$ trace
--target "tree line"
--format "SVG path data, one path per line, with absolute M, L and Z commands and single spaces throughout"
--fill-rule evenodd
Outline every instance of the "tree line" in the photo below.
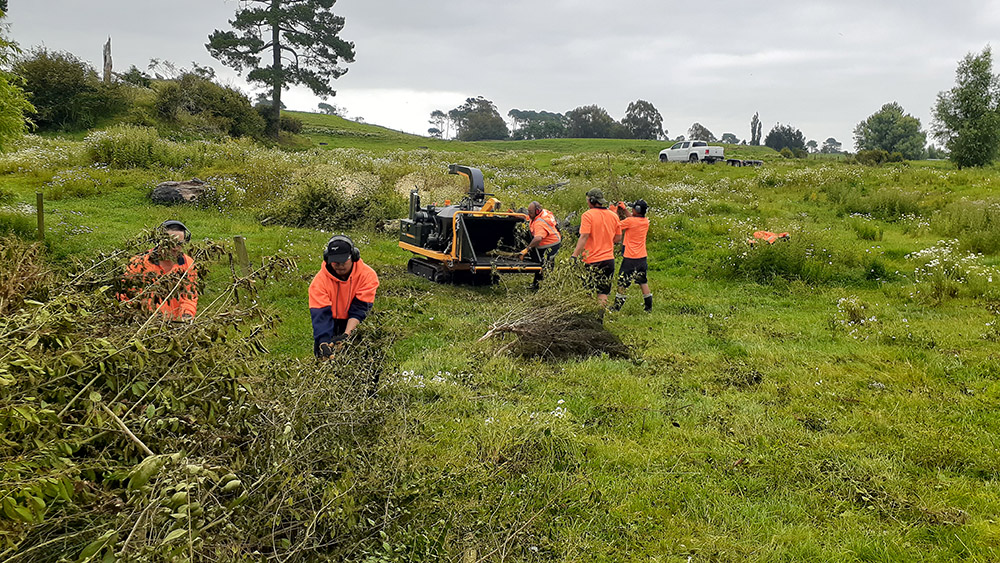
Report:
M 508 112 L 509 126 L 492 101 L 482 96 L 477 96 L 448 111 L 435 110 L 430 113 L 428 134 L 436 138 L 449 138 L 464 141 L 495 140 L 530 140 L 560 138 L 602 138 L 680 141 L 692 139 L 731 144 L 761 145 L 762 127 L 757 112 L 751 120 L 751 135 L 749 141 L 740 139 L 733 133 L 725 133 L 718 137 L 701 123 L 693 123 L 684 134 L 671 138 L 663 125 L 662 115 L 652 103 L 640 99 L 629 104 L 621 121 L 617 121 L 603 108 L 597 105 L 581 106 L 563 113 L 548 111 L 513 109 Z M 833 137 L 827 138 L 821 149 L 816 141 L 806 142 L 801 131 L 791 126 L 777 123 L 763 140 L 763 144 L 780 152 L 785 149 L 800 157 L 812 152 L 839 153 L 843 145 Z
M 666 137 L 661 114 L 649 101 L 637 100 L 629 104 L 623 119 L 618 121 L 611 117 L 605 109 L 595 105 L 582 106 L 563 113 L 544 111 L 514 109 L 507 113 L 513 126 L 509 127 L 493 102 L 479 95 L 474 98 L 467 98 L 464 103 L 448 111 L 434 110 L 430 115 L 428 134 L 437 138 L 453 138 L 465 141 L 510 139 L 525 140 L 556 138 L 610 138 L 633 139 L 661 139 Z

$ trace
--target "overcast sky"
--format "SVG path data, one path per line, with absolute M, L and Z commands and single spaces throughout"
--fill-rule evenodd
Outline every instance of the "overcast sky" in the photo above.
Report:
M 851 148 L 854 126 L 888 102 L 897 101 L 928 130 L 936 93 L 954 86 L 956 63 L 969 52 L 980 52 L 1000 30 L 1000 0 L 871 0 L 738 2 L 723 0 L 712 2 L 658 0 L 338 0 L 333 10 L 347 19 L 342 38 L 355 43 L 356 60 L 335 84 L 338 95 L 326 101 L 345 108 L 349 117 L 425 135 L 431 110 L 451 110 L 469 97 L 481 95 L 493 101 L 504 116 L 512 108 L 564 112 L 583 105 L 598 104 L 619 120 L 632 100 L 647 99 L 661 112 L 669 137 L 677 137 L 698 121 L 719 137 L 727 131 L 748 139 L 750 117 L 759 111 L 765 135 L 777 121 L 801 129 L 807 139 L 835 138 Z M 103 41 L 112 37 L 115 69 L 124 72 L 131 64 L 145 70 L 153 57 L 188 67 L 193 62 L 214 67 L 224 82 L 250 90 L 238 75 L 211 57 L 203 46 L 213 29 L 226 29 L 239 4 L 233 0 L 9 0 L 9 35 L 25 49 L 39 45 L 69 51 L 100 68 Z M 315 111 L 319 99 L 295 87 L 283 100 L 289 109 Z

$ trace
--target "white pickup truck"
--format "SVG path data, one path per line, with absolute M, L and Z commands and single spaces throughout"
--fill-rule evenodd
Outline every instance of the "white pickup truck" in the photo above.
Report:
M 706 141 L 696 140 L 689 141 L 679 141 L 667 149 L 662 150 L 659 154 L 659 161 L 664 162 L 702 162 L 713 164 L 717 161 L 724 160 L 724 148 L 720 146 L 709 146 Z

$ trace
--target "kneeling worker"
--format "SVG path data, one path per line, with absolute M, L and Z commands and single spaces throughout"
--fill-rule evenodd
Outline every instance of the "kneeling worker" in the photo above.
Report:
M 310 284 L 308 293 L 314 340 L 314 354 L 321 359 L 329 358 L 334 352 L 336 344 L 347 339 L 350 335 L 367 316 L 373 305 L 379 280 L 373 269 L 360 260 L 360 251 L 346 235 L 336 235 L 329 240 L 323 254 L 323 265 Z
M 198 299 L 197 272 L 193 259 L 183 252 L 182 245 L 190 241 L 191 233 L 181 221 L 169 220 L 162 223 L 157 230 L 158 238 L 156 246 L 145 253 L 134 256 L 129 262 L 122 281 L 124 289 L 117 296 L 124 303 L 136 299 L 145 311 L 156 312 L 168 320 L 191 320 L 196 316 Z
M 542 264 L 542 270 L 536 273 L 529 289 L 537 290 L 545 272 L 553 267 L 555 262 L 555 257 L 561 246 L 561 235 L 558 229 L 556 219 L 551 212 L 543 208 L 539 202 L 532 200 L 527 209 L 527 214 L 531 221 L 529 229 L 533 238 L 521 253 L 522 259 L 534 249 L 538 259 Z

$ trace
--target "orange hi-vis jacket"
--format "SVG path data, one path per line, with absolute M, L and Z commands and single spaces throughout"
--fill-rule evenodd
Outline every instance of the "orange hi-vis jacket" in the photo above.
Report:
M 542 209 L 536 217 L 531 220 L 529 229 L 533 237 L 541 236 L 542 238 L 537 248 L 543 249 L 548 248 L 561 242 L 561 236 L 556 226 L 556 220 L 553 214 L 546 209 Z
M 583 213 L 581 220 L 580 234 L 590 234 L 584 246 L 583 262 L 589 264 L 614 259 L 614 238 L 621 233 L 621 229 L 618 216 L 615 212 L 605 208 L 592 208 Z
M 647 257 L 646 241 L 649 228 L 649 219 L 645 217 L 632 216 L 620 221 L 620 227 L 623 234 L 624 252 L 624 258 L 637 259 Z
M 198 297 L 197 284 L 197 271 L 192 258 L 184 253 L 180 255 L 176 264 L 167 270 L 162 266 L 162 262 L 155 259 L 155 248 L 143 254 L 134 256 L 127 267 L 124 278 L 125 292 L 118 294 L 118 299 L 127 302 L 137 298 L 144 309 L 151 312 L 155 311 L 171 320 L 180 320 L 186 316 L 195 317 L 197 310 Z
M 331 342 L 332 338 L 343 333 L 348 319 L 353 317 L 363 322 L 372 308 L 379 283 L 378 276 L 372 268 L 359 259 L 353 264 L 353 268 L 347 280 L 340 280 L 329 271 L 324 263 L 310 284 L 308 292 L 314 339 L 314 352 L 318 352 L 320 343 Z
M 764 240 L 769 244 L 773 244 L 779 240 L 788 240 L 790 236 L 788 232 L 776 233 L 761 230 L 753 233 L 753 238 L 748 239 L 748 244 L 753 245 L 757 243 L 757 240 Z

